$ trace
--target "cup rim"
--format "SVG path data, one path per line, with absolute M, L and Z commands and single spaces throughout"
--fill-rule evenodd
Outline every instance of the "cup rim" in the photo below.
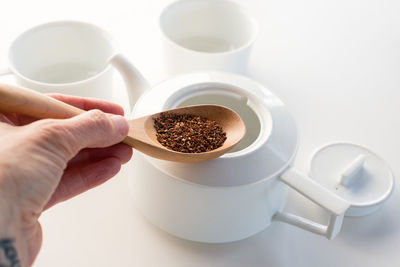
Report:
M 177 47 L 186 51 L 203 55 L 215 55 L 213 56 L 232 54 L 238 53 L 246 49 L 252 45 L 258 37 L 259 31 L 259 25 L 257 21 L 244 5 L 235 1 L 231 0 L 218 0 L 218 2 L 223 2 L 228 3 L 240 9 L 249 20 L 253 27 L 253 33 L 249 39 L 242 45 L 234 49 L 221 52 L 208 52 L 190 49 L 184 46 L 180 45 L 170 38 L 163 29 L 162 17 L 163 17 L 165 13 L 175 6 L 182 4 L 186 4 L 189 2 L 198 2 L 198 0 L 175 0 L 162 9 L 161 13 L 160 13 L 158 21 L 158 25 L 162 34 L 167 41 L 176 47 Z M 205 1 L 212 2 L 216 0 L 202 0 L 202 2 L 207 2 Z
M 34 80 L 25 76 L 16 68 L 14 63 L 11 58 L 11 54 L 14 46 L 19 39 L 23 36 L 27 34 L 32 34 L 32 32 L 36 31 L 42 28 L 49 27 L 56 25 L 80 25 L 91 28 L 105 36 L 115 51 L 107 58 L 109 58 L 118 53 L 118 50 L 116 42 L 109 33 L 98 26 L 94 24 L 88 22 L 75 20 L 58 20 L 44 23 L 34 26 L 24 31 L 17 36 L 13 41 L 9 47 L 8 51 L 8 55 L 9 67 L 12 72 L 13 73 L 23 79 L 33 84 L 36 84 L 40 86 L 53 87 L 53 88 L 63 86 L 74 86 L 83 84 L 91 81 L 96 79 L 103 74 L 108 71 L 111 67 L 107 59 L 107 64 L 103 69 L 92 76 L 81 80 L 71 82 L 63 83 L 51 83 Z

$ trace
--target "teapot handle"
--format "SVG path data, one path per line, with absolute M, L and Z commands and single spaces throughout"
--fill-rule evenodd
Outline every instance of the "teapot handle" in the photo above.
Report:
M 274 220 L 275 220 L 291 224 L 311 232 L 325 236 L 329 239 L 333 239 L 340 231 L 345 211 L 350 207 L 350 203 L 349 203 L 335 194 L 325 188 L 304 174 L 293 168 L 289 168 L 278 178 L 283 182 L 301 194 L 331 213 L 329 221 L 327 225 L 322 225 L 302 217 L 284 212 L 275 213 Z

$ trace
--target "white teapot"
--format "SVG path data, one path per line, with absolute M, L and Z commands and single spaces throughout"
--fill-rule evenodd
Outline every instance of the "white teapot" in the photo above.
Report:
M 251 236 L 263 230 L 275 221 L 284 222 L 332 239 L 339 233 L 344 215 L 357 216 L 368 214 L 380 207 L 393 191 L 394 180 L 390 169 L 385 162 L 372 152 L 357 145 L 341 143 L 331 144 L 320 149 L 312 159 L 310 177 L 301 173 L 291 166 L 296 154 L 298 142 L 296 125 L 291 115 L 280 99 L 262 85 L 248 78 L 228 73 L 209 72 L 187 74 L 170 79 L 151 88 L 141 74 L 122 55 L 118 54 L 110 59 L 110 63 L 120 71 L 127 85 L 131 104 L 134 108 L 131 119 L 177 107 L 198 104 L 216 104 L 226 106 L 236 111 L 245 122 L 247 130 L 246 136 L 232 151 L 217 159 L 200 163 L 179 163 L 155 159 L 136 151 L 129 165 L 130 173 L 130 187 L 135 204 L 148 220 L 160 228 L 178 237 L 201 242 L 216 243 L 235 241 Z M 288 193 L 290 187 L 330 212 L 330 218 L 325 226 L 307 219 L 284 211 Z

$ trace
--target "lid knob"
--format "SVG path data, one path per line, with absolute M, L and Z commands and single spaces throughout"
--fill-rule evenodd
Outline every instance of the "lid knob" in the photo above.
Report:
M 347 186 L 352 183 L 353 180 L 360 176 L 358 175 L 362 169 L 366 159 L 366 155 L 364 154 L 360 154 L 345 168 L 342 174 L 340 182 L 343 186 Z

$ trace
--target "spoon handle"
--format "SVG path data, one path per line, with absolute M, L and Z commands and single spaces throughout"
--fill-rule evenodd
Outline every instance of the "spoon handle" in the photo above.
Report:
M 37 118 L 51 118 L 60 119 L 73 117 L 85 111 L 35 91 L 26 88 L 3 84 L 0 84 L 0 112 L 8 112 L 26 115 Z

